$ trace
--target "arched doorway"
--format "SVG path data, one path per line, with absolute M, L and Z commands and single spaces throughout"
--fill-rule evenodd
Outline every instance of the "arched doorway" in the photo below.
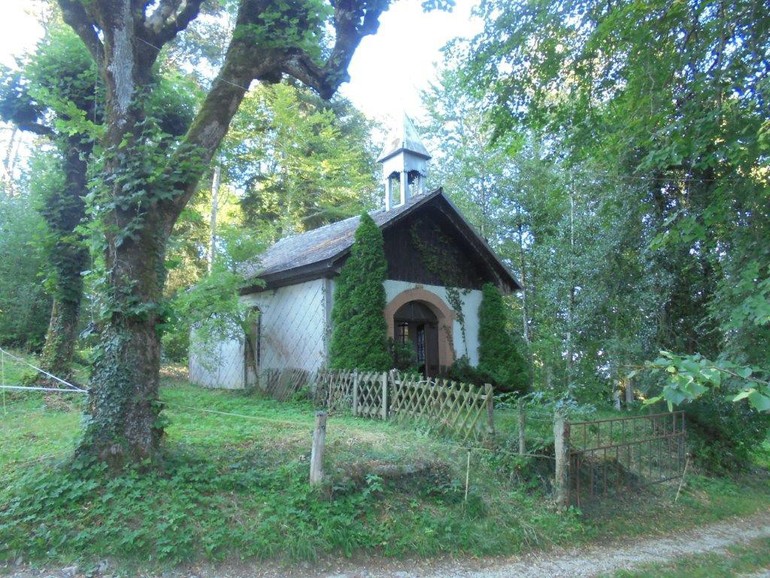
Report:
M 412 345 L 417 366 L 424 376 L 435 376 L 439 374 L 440 368 L 438 330 L 438 319 L 428 305 L 419 301 L 410 301 L 403 305 L 395 312 L 393 317 L 395 334 L 394 339 L 399 343 Z
M 455 359 L 453 341 L 453 323 L 455 319 L 455 312 L 436 294 L 419 286 L 399 292 L 391 299 L 384 310 L 384 314 L 388 328 L 388 335 L 399 341 L 405 338 L 400 337 L 397 318 L 403 323 L 407 323 L 406 328 L 412 330 L 408 343 L 415 344 L 419 324 L 426 324 L 425 333 L 426 355 L 425 373 L 429 376 L 439 375 L 441 370 L 451 366 Z M 411 303 L 417 304 L 410 308 Z

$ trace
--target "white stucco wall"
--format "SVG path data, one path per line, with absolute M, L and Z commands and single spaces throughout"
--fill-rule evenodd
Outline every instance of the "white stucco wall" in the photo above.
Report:
M 319 279 L 294 285 L 247 295 L 243 298 L 246 303 L 258 307 L 261 312 L 260 341 L 260 370 L 272 369 L 297 368 L 315 372 L 325 362 L 327 346 L 327 294 L 331 285 L 327 280 Z
M 464 339 L 460 321 L 456 319 L 453 324 L 453 345 L 456 359 L 466 354 L 471 364 L 475 366 L 478 362 L 478 335 L 479 329 L 478 310 L 483 294 L 478 290 L 461 290 L 462 310 L 465 322 L 465 341 Z M 451 311 L 452 308 L 447 297 L 446 288 L 441 286 L 426 285 L 394 280 L 386 280 L 384 284 L 386 295 L 386 302 L 390 303 L 395 297 L 404 291 L 419 288 L 434 294 L 442 300 Z
M 192 383 L 206 387 L 230 389 L 239 389 L 244 387 L 244 341 L 240 339 L 232 339 L 208 346 L 204 348 L 196 339 L 194 330 L 191 336 L 191 348 L 189 354 L 189 378 Z
M 321 279 L 243 296 L 244 303 L 260 308 L 261 313 L 259 346 L 260 370 L 297 368 L 312 372 L 324 366 L 327 360 L 328 344 L 331 328 L 331 314 L 334 286 L 333 280 Z M 193 346 L 190 353 L 189 369 L 191 382 L 207 387 L 243 388 L 245 376 L 244 359 L 244 339 L 232 339 L 222 342 L 202 353 Z M 456 359 L 466 354 L 472 365 L 478 365 L 478 310 L 482 296 L 481 292 L 461 290 L 462 310 L 465 321 L 465 340 L 459 319 L 453 322 L 453 346 Z M 424 285 L 400 281 L 386 280 L 384 284 L 388 304 L 403 291 L 419 288 L 434 294 L 451 310 L 446 289 L 440 286 Z

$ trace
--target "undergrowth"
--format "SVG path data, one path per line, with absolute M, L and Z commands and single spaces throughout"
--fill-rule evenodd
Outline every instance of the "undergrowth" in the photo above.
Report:
M 445 553 L 477 555 L 503 554 L 650 531 L 751 511 L 770 503 L 767 479 L 754 485 L 689 475 L 676 505 L 671 494 L 647 492 L 631 510 L 624 506 L 609 515 L 588 519 L 575 510 L 559 515 L 550 503 L 547 457 L 539 462 L 514 455 L 515 434 L 493 448 L 471 448 L 437 436 L 430 429 L 332 414 L 327 425 L 324 485 L 311 487 L 308 480 L 314 408 L 306 403 L 279 403 L 241 392 L 213 391 L 190 387 L 174 376 L 166 379 L 161 395 L 169 422 L 163 455 L 154 463 L 141 464 L 114 474 L 97 464 L 72 459 L 82 409 L 78 402 L 53 408 L 43 395 L 25 393 L 7 400 L 0 431 L 0 562 L 18 560 L 91 563 L 108 557 L 126 564 L 173 565 L 184 561 L 281 558 L 288 560 L 308 560 L 327 555 L 431 556 Z M 506 418 L 502 415 L 498 425 L 504 439 Z
M 313 408 L 304 403 L 282 404 L 241 393 L 215 392 L 175 385 L 161 391 L 170 423 L 163 457 L 112 475 L 99 464 L 71 459 L 80 411 L 38 411 L 38 401 L 16 399 L 3 424 L 3 447 L 15 446 L 14 452 L 0 454 L 4 466 L 0 494 L 0 561 L 25 560 L 93 561 L 93 557 L 166 565 L 198 559 L 271 558 L 310 560 L 322 555 L 367 552 L 384 556 L 435 555 L 443 553 L 500 554 L 561 541 L 581 531 L 576 515 L 559 516 L 552 508 L 543 507 L 544 495 L 533 496 L 504 475 L 495 474 L 502 459 L 490 452 L 475 450 L 469 463 L 466 449 L 421 431 L 381 422 L 332 415 L 327 428 L 326 481 L 321 487 L 311 487 L 308 480 Z M 37 433 L 25 433 L 16 428 L 24 422 Z M 465 474 L 471 479 L 466 499 Z M 36 420 L 25 420 L 32 412 Z

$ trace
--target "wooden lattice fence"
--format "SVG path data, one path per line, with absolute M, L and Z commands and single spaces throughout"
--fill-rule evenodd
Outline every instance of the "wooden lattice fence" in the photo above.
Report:
M 316 377 L 316 400 L 331 411 L 350 410 L 353 415 L 380 419 L 401 418 L 423 419 L 440 428 L 451 431 L 465 439 L 471 438 L 478 439 L 494 433 L 493 392 L 489 384 L 483 389 L 475 386 L 441 379 L 425 379 L 420 376 L 402 375 L 396 372 L 382 373 L 346 371 L 322 371 Z
M 305 370 L 297 368 L 283 370 L 271 369 L 264 370 L 260 375 L 259 385 L 263 392 L 275 399 L 279 401 L 288 401 L 294 396 L 303 388 L 309 385 L 312 381 L 313 375 L 309 372 Z

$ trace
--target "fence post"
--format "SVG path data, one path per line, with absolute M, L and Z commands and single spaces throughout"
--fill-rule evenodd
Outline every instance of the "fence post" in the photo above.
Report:
M 526 416 L 524 400 L 520 397 L 518 400 L 518 429 L 519 455 L 523 457 L 526 453 Z
M 358 398 L 359 380 L 359 376 L 357 371 L 353 371 L 353 391 L 352 410 L 353 416 L 358 416 Z
M 387 420 L 388 410 L 388 376 L 387 372 L 383 372 L 381 376 L 382 392 L 382 409 L 381 414 L 383 420 Z
M 310 466 L 310 485 L 320 485 L 323 480 L 323 458 L 325 442 L 327 415 L 326 411 L 318 411 L 316 415 L 315 429 L 313 435 Z
M 554 417 L 555 459 L 555 481 L 554 486 L 555 498 L 559 511 L 563 511 L 569 507 L 570 496 L 569 479 L 569 423 L 565 418 L 561 411 L 557 410 Z
M 487 422 L 487 431 L 488 435 L 492 436 L 495 432 L 494 421 L 494 405 L 493 388 L 491 384 L 485 384 L 486 396 Z

